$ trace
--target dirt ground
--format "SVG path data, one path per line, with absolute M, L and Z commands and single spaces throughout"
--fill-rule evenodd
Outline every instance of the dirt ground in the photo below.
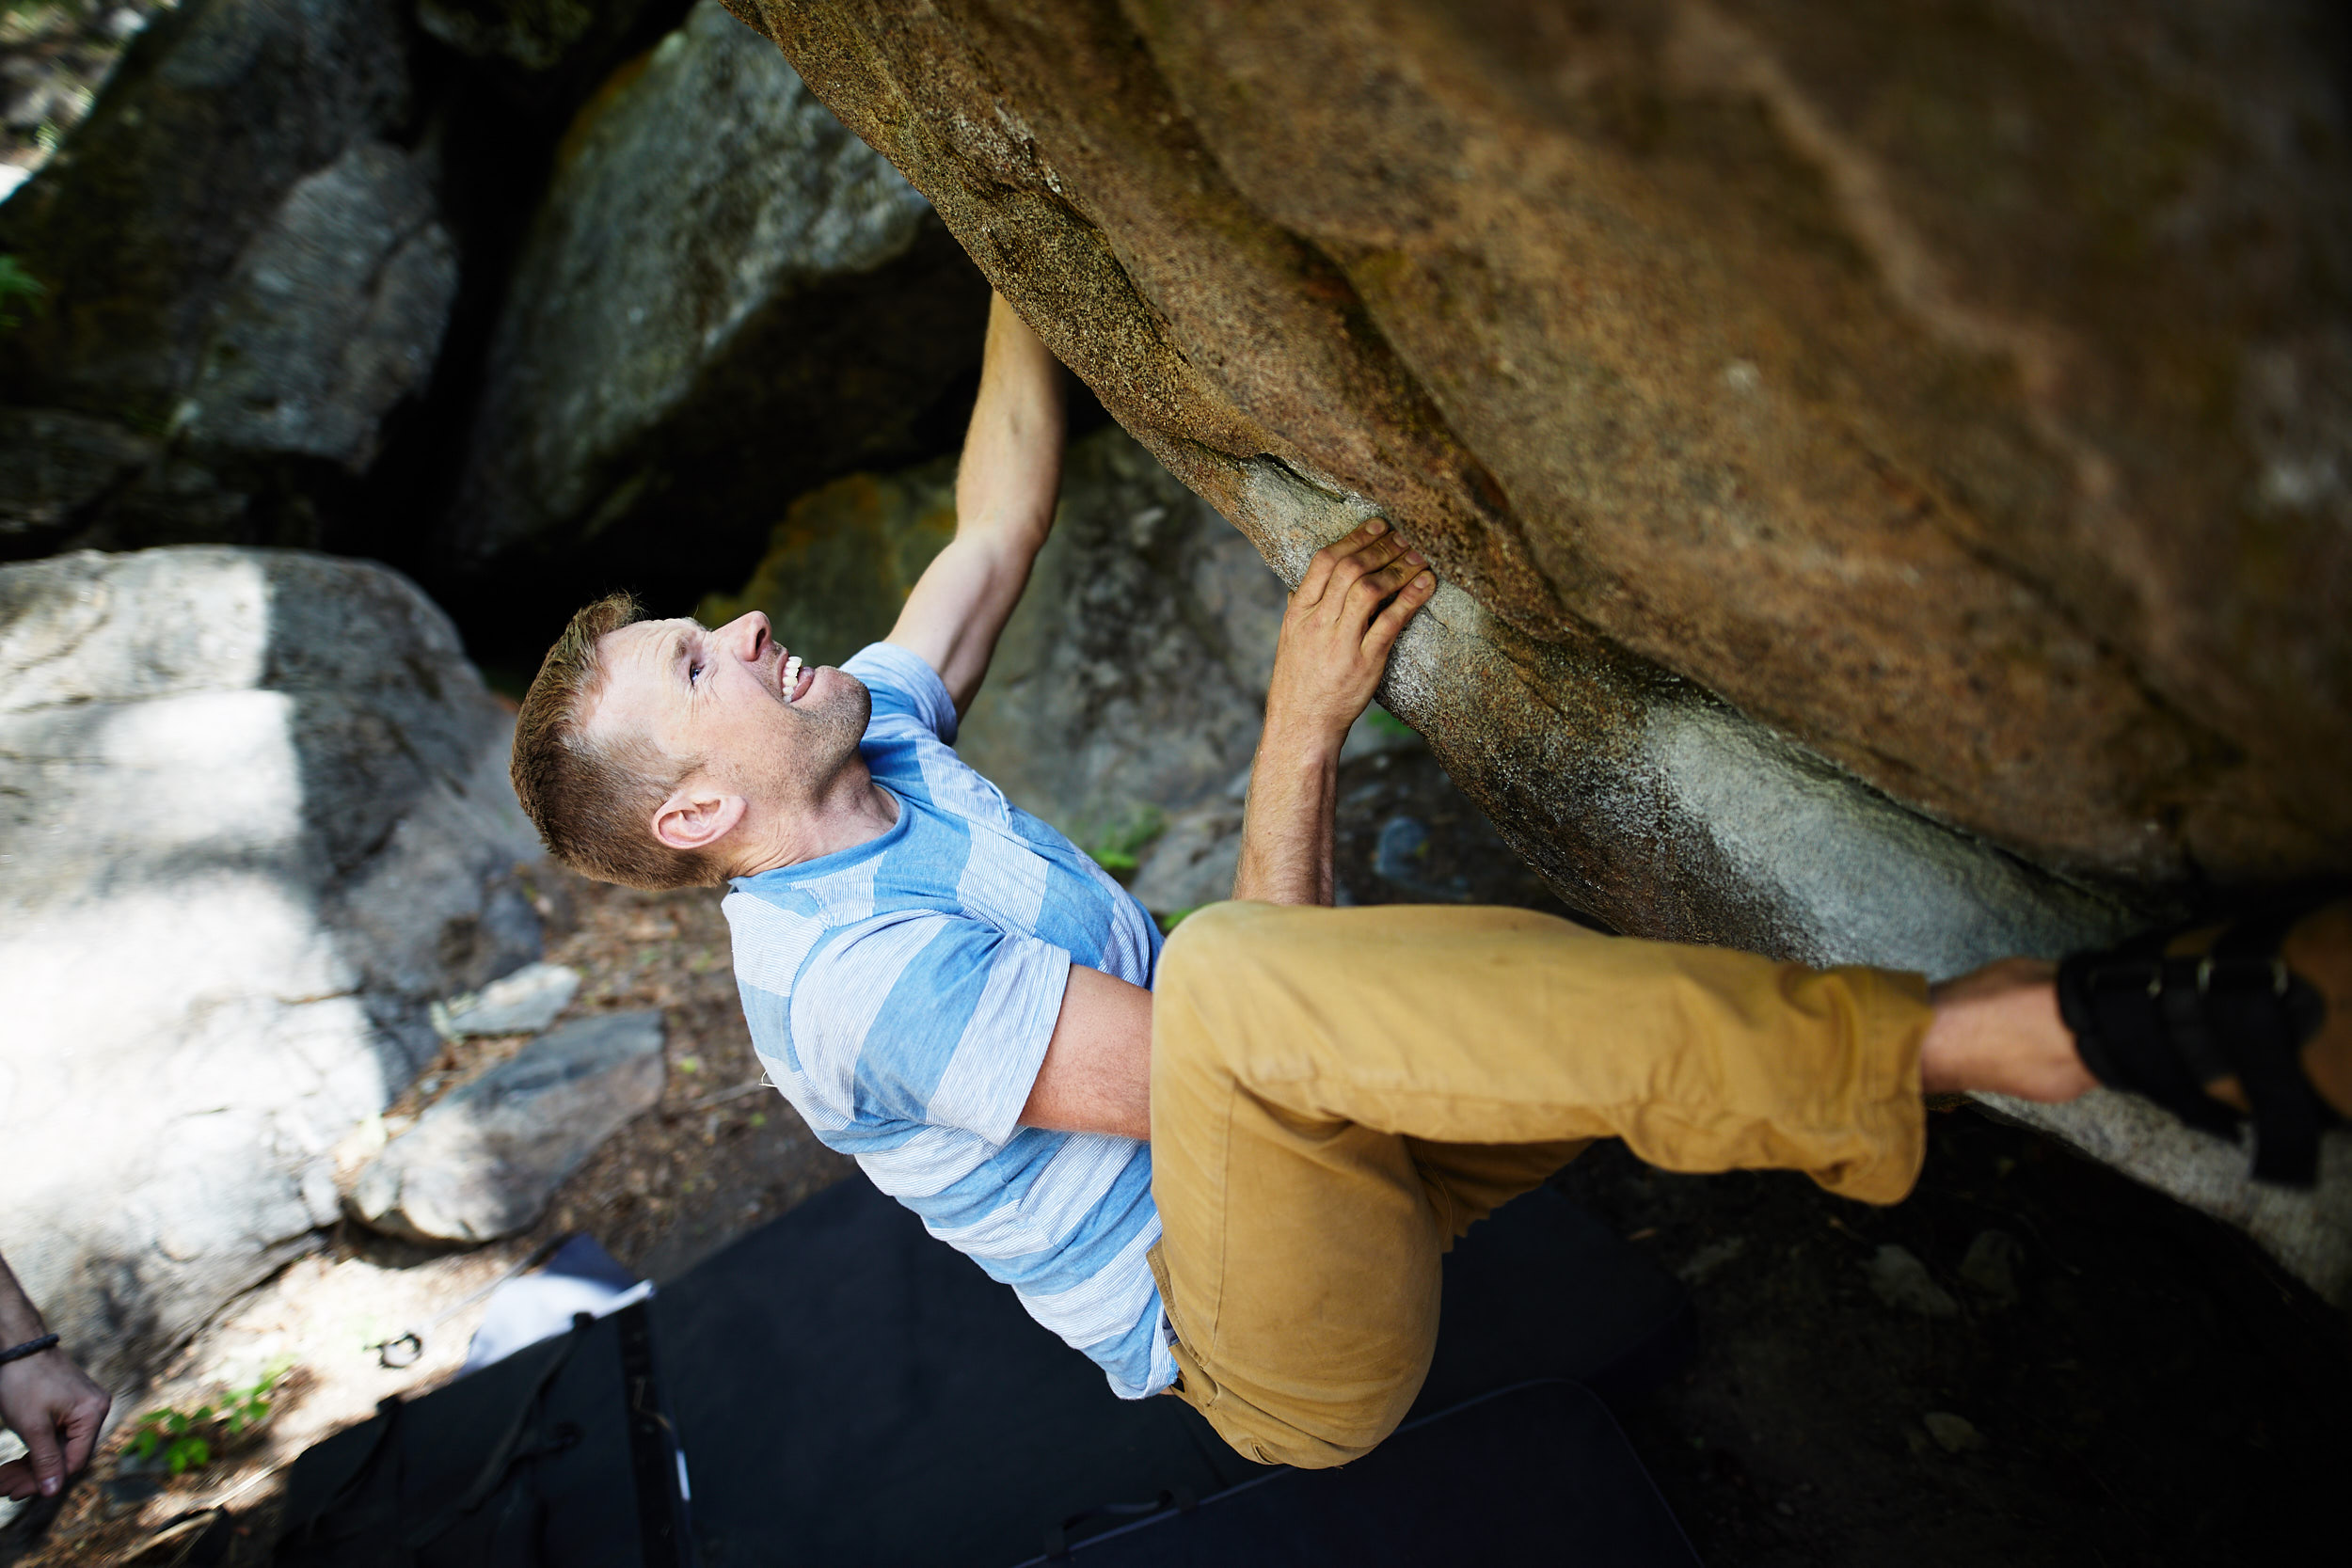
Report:
M 1619 1419 L 1705 1560 L 1718 1565 L 2206 1564 L 2344 1561 L 2340 1503 L 2352 1464 L 2352 1326 L 2233 1233 L 2033 1135 L 1963 1109 L 1937 1116 L 1920 1187 L 1903 1206 L 1879 1210 L 1836 1198 L 1790 1175 L 1677 1178 L 1604 1145 L 1556 1178 L 1560 1186 L 1687 1283 L 1700 1332 L 1694 1356 L 1661 1386 L 1618 1402 Z M 235 1515 L 232 1562 L 260 1562 L 280 1465 L 389 1393 L 428 1388 L 455 1370 L 481 1307 L 459 1306 L 548 1237 L 582 1228 L 640 1273 L 665 1279 L 849 1171 L 760 1081 L 728 974 L 725 926 L 711 894 L 652 896 L 580 883 L 563 888 L 551 957 L 588 974 L 572 1013 L 659 1006 L 670 1027 L 665 1096 L 577 1171 L 532 1234 L 471 1253 L 432 1254 L 346 1232 L 240 1303 L 195 1341 L 133 1411 L 191 1403 L 287 1355 L 296 1364 L 270 1421 L 251 1443 L 191 1476 L 126 1472 L 116 1448 L 68 1497 L 41 1541 L 0 1553 L 31 1565 L 172 1561 L 168 1546 L 135 1556 L 167 1523 L 224 1501 Z M 1352 761 L 1343 772 L 1338 875 L 1351 902 L 1471 900 L 1559 908 L 1424 752 L 1406 750 Z M 1943 1298 L 1932 1315 L 1883 1299 L 1871 1271 L 1887 1245 L 1907 1251 Z M 368 1345 L 452 1309 L 411 1369 L 383 1370 Z M 451 1056 L 429 1076 L 438 1095 L 514 1048 L 493 1040 Z

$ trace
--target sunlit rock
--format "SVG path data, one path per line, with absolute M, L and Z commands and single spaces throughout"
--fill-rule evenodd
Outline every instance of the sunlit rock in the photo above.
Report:
M 441 1048 L 425 1017 L 431 1000 L 484 983 L 537 956 L 540 933 L 526 880 L 537 847 L 504 779 L 509 721 L 464 658 L 448 621 L 404 579 L 375 565 L 279 551 L 186 546 L 110 557 L 86 553 L 0 568 L 0 1139 L 8 1169 L 0 1246 L 49 1319 L 102 1373 L 128 1370 L 178 1339 L 311 1239 L 339 1212 L 331 1150 L 356 1122 L 383 1109 Z
M 526 1045 L 521 1052 L 443 1097 L 361 1168 L 352 1184 L 350 1206 L 370 1227 L 419 1242 L 484 1243 L 526 1228 L 539 1218 L 555 1188 L 615 1130 L 660 1101 L 664 1081 L 662 1014 L 649 1011 L 599 1015 L 576 1021 Z

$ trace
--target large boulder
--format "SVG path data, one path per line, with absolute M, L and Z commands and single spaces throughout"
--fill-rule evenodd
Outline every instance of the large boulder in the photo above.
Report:
M 41 308 L 0 341 L 0 424 L 9 441 L 54 447 L 54 460 L 0 462 L 0 554 L 27 556 L 74 539 L 101 543 L 310 536 L 308 467 L 323 463 L 356 474 L 372 463 L 392 409 L 423 388 L 437 356 L 458 282 L 454 242 L 437 213 L 438 153 L 404 145 L 413 129 L 408 23 L 398 0 L 199 0 L 161 18 L 130 45 L 88 119 L 53 160 L 0 207 L 0 246 L 47 289 Z
M 481 985 L 538 956 L 540 930 L 530 882 L 538 848 L 504 778 L 511 721 L 464 657 L 449 622 L 405 580 L 378 566 L 283 551 L 190 546 L 116 556 L 82 553 L 0 569 L 0 861 L 10 894 L 0 905 L 0 985 L 9 1022 L 0 1033 L 0 1142 L 8 1161 L 0 1247 L 58 1330 L 103 1376 L 130 1377 L 337 1217 L 333 1147 L 360 1119 L 381 1111 L 441 1049 L 427 1014 L 434 999 Z
M 513 276 L 494 335 L 452 534 L 462 561 L 587 578 L 618 575 L 654 593 L 699 589 L 755 559 L 762 529 L 798 493 L 850 467 L 904 461 L 940 444 L 922 419 L 977 360 L 988 291 L 918 192 L 832 117 L 777 54 L 707 0 L 645 58 L 622 69 L 564 136 L 553 180 Z
M 1127 429 L 1293 577 L 1315 546 L 1378 511 L 1432 555 L 1446 584 L 1401 649 L 1384 695 L 1565 898 L 1625 930 L 1949 973 L 2005 951 L 2052 952 L 2120 929 L 2202 881 L 2352 869 L 2352 181 L 2323 7 L 1927 5 L 1892 16 L 1809 0 L 1637 0 L 1609 7 L 1317 0 L 1295 6 L 735 0 L 839 116 L 910 176 L 991 277 Z M 2251 1194 L 2227 1148 L 2101 1097 L 2038 1118 L 2131 1171 L 2241 1220 L 2323 1291 L 2352 1297 L 2352 1162 L 2332 1146 L 2320 1195 Z

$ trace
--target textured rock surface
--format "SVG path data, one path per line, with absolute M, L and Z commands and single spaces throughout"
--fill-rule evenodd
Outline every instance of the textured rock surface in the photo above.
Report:
M 10 1168 L 0 1248 L 77 1352 L 109 1372 L 130 1370 L 174 1342 L 336 1217 L 331 1149 L 357 1120 L 381 1110 L 440 1049 L 425 1019 L 430 1000 L 485 982 L 536 956 L 541 933 L 524 879 L 538 849 L 504 779 L 509 722 L 463 657 L 448 622 L 405 580 L 379 567 L 289 552 L 189 546 L 113 557 L 84 553 L 0 569 L 0 951 L 9 1025 L 0 1032 L 0 1136 Z
M 1092 847 L 1142 848 L 1168 816 L 1202 806 L 1230 814 L 1229 795 L 1254 751 L 1282 601 L 1281 586 L 1242 538 L 1122 433 L 1111 430 L 1076 442 L 1069 455 L 1057 523 L 959 736 L 958 751 L 1016 801 Z M 770 551 L 742 594 L 706 599 L 699 614 L 713 625 L 755 607 L 769 613 L 783 642 L 814 662 L 837 662 L 887 631 L 916 576 L 953 534 L 953 462 L 942 461 L 887 476 L 853 475 L 803 499 L 774 531 Z
M 1549 6 L 1136 4 L 737 0 L 844 120 L 904 169 L 993 280 L 1135 436 L 1293 575 L 1315 545 L 1378 510 L 1432 554 L 1448 584 L 1401 650 L 1385 695 L 1565 897 L 1625 929 L 1947 973 L 2005 950 L 2056 951 L 2135 918 L 2110 896 L 2351 865 L 2352 484 L 2346 137 L 2314 7 L 1915 7 L 1899 23 L 1804 0 Z M 2342 1149 L 2319 1198 L 2264 1194 L 2254 1230 L 2329 1293 L 2352 1291 Z M 2213 1203 L 2199 1173 L 2222 1151 L 2178 1129 L 2123 1141 L 2104 1098 L 2041 1119 L 2171 1191 Z
M 412 111 L 407 24 L 394 0 L 196 0 L 138 36 L 68 146 L 0 208 L 0 245 L 49 290 L 43 310 L 0 340 L 0 396 L 14 421 L 76 420 L 72 460 L 32 474 L 0 464 L 0 546 L 20 555 L 73 538 L 140 543 L 275 534 L 244 519 L 285 487 L 279 459 L 316 457 L 358 468 L 373 454 L 383 416 L 423 383 L 439 345 L 456 279 L 453 241 L 434 218 L 435 157 L 392 147 Z
M 421 26 L 430 35 L 470 57 L 504 60 L 532 72 L 552 71 L 602 53 L 626 37 L 642 17 L 664 8 L 662 0 L 420 0 L 415 10 Z
M 362 472 L 376 455 L 381 420 L 401 399 L 421 388 L 437 357 L 457 284 L 455 244 L 437 217 L 428 163 L 383 142 L 360 142 L 333 163 L 297 182 L 270 222 L 243 254 L 219 302 L 203 360 L 174 421 L 193 442 L 238 451 L 313 455 Z
M 578 992 L 582 977 L 579 970 L 566 965 L 540 962 L 526 965 L 475 991 L 436 1004 L 428 1012 L 435 1030 L 447 1039 L 539 1033 L 552 1023 Z
M 739 539 L 755 556 L 758 529 L 802 490 L 848 467 L 915 456 L 915 421 L 977 356 L 987 290 L 917 193 L 889 165 L 841 127 L 778 55 L 710 1 L 593 100 L 560 149 L 558 170 L 517 266 L 495 336 L 453 529 L 457 549 L 471 562 L 589 549 L 642 584 L 684 577 L 707 586 L 712 549 Z M 690 563 L 676 547 L 682 531 L 700 536 Z
M 532 1041 L 514 1056 L 445 1096 L 363 1167 L 353 1183 L 350 1207 L 373 1228 L 415 1240 L 480 1243 L 527 1228 L 540 1216 L 556 1187 L 612 1132 L 660 1101 L 664 1080 L 662 1015 L 634 1011 L 581 1019 Z
M 1570 649 L 1592 638 L 1703 685 L 1899 797 L 2051 864 L 2146 880 L 2352 862 L 2352 800 L 2336 785 L 2352 755 L 2352 634 L 2337 609 L 2352 590 L 2344 275 L 2352 215 L 2341 103 L 2305 40 L 2315 8 L 2103 8 L 2059 23 L 2026 6 L 1926 7 L 1899 29 L 1822 4 L 1632 4 L 1571 13 L 1538 5 L 1124 6 L 1082 0 L 1019 8 L 947 0 L 911 12 L 842 1 L 760 12 L 807 78 L 904 169 L 1120 419 L 1247 528 L 1246 479 L 1268 458 L 1393 513 L 1489 613 L 1538 646 Z

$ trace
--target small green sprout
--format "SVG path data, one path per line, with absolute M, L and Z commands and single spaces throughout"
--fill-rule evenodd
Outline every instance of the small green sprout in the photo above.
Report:
M 1087 853 L 1106 871 L 1130 874 L 1139 868 L 1141 852 L 1156 841 L 1166 828 L 1166 815 L 1154 806 L 1145 805 L 1136 808 L 1126 818 L 1104 829 Z
M 211 1464 L 216 1441 L 240 1436 L 263 1425 L 272 1410 L 270 1396 L 293 1368 L 292 1359 L 282 1357 L 269 1363 L 253 1384 L 227 1390 L 218 1408 L 208 1402 L 189 1412 L 167 1408 L 148 1413 L 135 1424 L 127 1448 L 142 1462 L 160 1455 L 171 1474 L 180 1475 Z
M 21 325 L 25 317 L 18 312 L 21 305 L 29 313 L 37 313 L 49 292 L 46 286 L 24 268 L 14 255 L 0 254 L 0 329 L 11 329 Z

